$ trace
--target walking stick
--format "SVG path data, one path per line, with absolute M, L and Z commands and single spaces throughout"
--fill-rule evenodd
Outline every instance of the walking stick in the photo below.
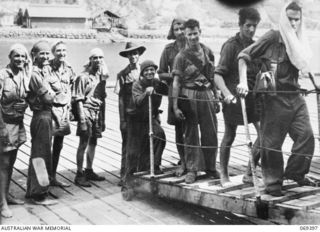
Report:
M 150 94 L 148 98 L 149 102 L 149 132 L 150 150 L 150 176 L 153 177 L 154 177 L 154 156 L 153 139 L 153 134 L 152 117 L 152 99 Z
M 256 168 L 254 163 L 254 159 L 252 149 L 252 142 L 250 136 L 246 108 L 245 99 L 242 97 L 240 98 L 243 117 L 244 125 L 245 126 L 246 140 L 249 156 L 250 164 L 252 172 L 253 182 L 255 192 L 256 200 L 256 208 L 257 216 L 262 219 L 267 219 L 268 217 L 268 204 L 263 202 L 262 203 L 261 196 L 259 186 L 258 178 L 257 177 Z

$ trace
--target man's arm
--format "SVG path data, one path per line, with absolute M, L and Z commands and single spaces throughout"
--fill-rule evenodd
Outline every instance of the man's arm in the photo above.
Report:
M 180 90 L 180 84 L 179 77 L 178 75 L 174 75 L 173 86 L 172 94 L 173 100 L 173 108 L 175 115 L 178 119 L 183 120 L 185 119 L 185 117 L 182 111 L 179 109 L 178 104 L 178 98 Z
M 144 104 L 147 103 L 148 100 L 146 88 L 145 92 L 142 87 L 138 81 L 135 81 L 132 88 L 132 93 L 133 103 L 138 107 L 139 107 Z M 154 88 L 152 87 L 151 87 L 152 89 Z M 148 88 L 150 88 L 149 86 Z
M 271 45 L 275 43 L 278 43 L 279 39 L 279 32 L 272 30 L 271 30 L 262 36 L 255 42 L 240 52 L 238 56 L 239 80 L 240 78 L 239 84 L 237 87 L 237 92 L 238 92 L 240 96 L 245 97 L 248 93 L 247 72 L 247 63 L 264 55 Z
M 5 125 L 3 118 L 2 111 L 2 106 L 0 101 L 0 152 L 1 154 L 2 150 L 1 148 L 9 142 L 9 133 Z M 1 73 L 0 76 L 0 99 L 2 99 L 2 95 L 4 86 L 4 73 Z
M 162 52 L 160 60 L 158 73 L 159 77 L 160 80 L 165 81 L 168 83 L 171 83 L 173 81 L 173 77 L 171 73 L 169 71 L 169 65 L 168 61 L 169 61 L 168 53 L 166 48 L 164 48 L 163 52 Z
M 228 104 L 232 103 L 231 102 L 234 98 L 234 97 L 225 84 L 225 82 L 223 78 L 220 74 L 216 73 L 215 72 L 214 79 L 215 83 L 218 88 L 219 89 L 221 90 L 223 95 L 224 95 L 225 102 Z
M 248 93 L 247 75 L 247 66 L 246 61 L 242 58 L 241 57 L 238 61 L 239 75 L 239 83 L 237 87 L 238 94 L 242 97 L 245 97 Z

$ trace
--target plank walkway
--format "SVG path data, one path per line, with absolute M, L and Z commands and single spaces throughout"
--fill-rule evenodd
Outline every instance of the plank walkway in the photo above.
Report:
M 72 123 L 72 134 L 65 138 L 58 169 L 58 178 L 73 185 L 69 188 L 50 188 L 50 196 L 59 200 L 59 204 L 52 206 L 36 206 L 27 202 L 22 206 L 10 206 L 14 214 L 13 218 L 2 220 L 2 224 L 69 224 L 74 225 L 78 224 L 95 225 L 128 225 L 141 224 L 145 225 L 178 224 L 250 224 L 254 223 L 263 224 L 267 222 L 244 216 L 240 218 L 231 214 L 226 214 L 206 208 L 164 198 L 157 198 L 142 193 L 137 195 L 133 201 L 128 202 L 123 200 L 118 186 L 121 155 L 121 137 L 119 129 L 118 107 L 117 98 L 112 89 L 108 89 L 106 115 L 107 129 L 103 134 L 103 138 L 99 139 L 94 164 L 94 170 L 105 176 L 107 180 L 102 182 L 92 182 L 92 188 L 84 188 L 76 186 L 73 182 L 76 171 L 76 151 L 78 144 L 78 139 L 75 135 L 76 126 Z M 30 150 L 30 130 L 31 112 L 27 111 L 25 119 L 25 123 L 29 140 L 20 148 L 14 170 L 10 193 L 19 198 L 24 198 L 26 187 L 26 179 Z M 239 127 L 238 132 L 230 160 L 230 175 L 238 179 L 245 169 L 248 161 L 247 150 L 245 146 L 237 146 L 245 143 L 244 128 Z M 167 100 L 165 97 L 161 107 L 164 111 L 162 118 L 162 125 L 165 130 L 168 141 L 163 155 L 162 168 L 175 167 L 179 159 L 174 142 L 174 128 L 166 124 L 167 108 Z M 319 138 L 316 100 L 316 96 L 313 94 L 306 97 L 312 123 L 316 137 Z M 316 149 L 312 164 L 310 175 L 316 179 L 320 179 L 319 158 L 319 145 L 316 138 Z M 300 204 L 302 208 L 308 209 L 320 206 L 320 204 L 309 205 L 303 204 L 304 198 L 298 200 L 293 199 L 284 203 L 278 202 L 280 204 Z M 222 114 L 218 113 L 218 138 L 220 143 L 224 130 Z M 289 151 L 292 143 L 288 137 L 283 147 L 283 151 Z M 313 196 L 306 196 L 306 199 L 312 198 L 316 199 L 320 193 L 315 190 Z M 203 182 L 199 181 L 195 185 L 199 188 Z M 255 138 L 254 130 L 252 126 L 250 130 Z M 232 194 L 231 190 L 224 194 Z M 288 155 L 284 156 L 286 162 Z M 249 186 L 244 185 L 243 189 Z M 217 166 L 219 168 L 219 158 Z M 243 192 L 242 197 L 246 196 Z M 320 207 L 315 209 L 320 210 Z

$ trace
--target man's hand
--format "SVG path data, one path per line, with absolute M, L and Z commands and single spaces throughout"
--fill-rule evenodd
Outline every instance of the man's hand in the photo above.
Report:
M 175 109 L 177 110 L 174 110 L 175 115 L 177 119 L 181 120 L 185 120 L 185 117 L 183 113 L 180 109 Z
M 151 87 L 147 87 L 145 91 L 148 96 L 152 95 L 152 94 L 154 91 L 154 87 L 150 86 Z
M 245 83 L 239 83 L 237 86 L 237 91 L 240 97 L 244 97 L 248 94 L 249 90 L 248 89 L 248 85 Z
M 235 96 L 231 94 L 229 95 L 224 98 L 224 102 L 227 104 L 232 104 L 230 103 L 234 104 L 238 101 L 237 100 Z

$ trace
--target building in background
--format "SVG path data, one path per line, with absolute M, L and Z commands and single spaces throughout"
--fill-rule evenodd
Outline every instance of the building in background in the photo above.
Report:
M 127 29 L 127 27 L 124 19 L 119 16 L 116 14 L 108 10 L 106 10 L 101 13 L 95 16 L 91 19 L 92 21 L 92 27 L 93 29 L 97 29 L 99 31 L 110 31 L 111 28 L 120 28 Z
M 14 21 L 16 13 L 16 12 L 13 11 L 6 8 L 2 6 L 0 6 L 0 26 L 4 27 L 7 26 L 12 26 L 14 25 Z
M 26 8 L 24 15 L 24 26 L 28 28 L 49 28 L 72 29 L 82 29 L 86 28 L 86 24 L 88 13 L 84 8 L 78 5 L 70 5 L 66 4 L 58 5 L 52 4 L 54 5 L 46 4 L 31 4 Z

